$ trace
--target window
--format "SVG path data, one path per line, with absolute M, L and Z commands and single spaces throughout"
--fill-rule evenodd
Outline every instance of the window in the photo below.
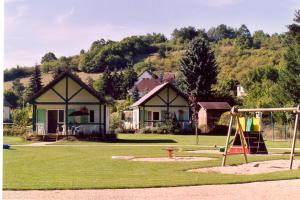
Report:
M 64 110 L 59 110 L 59 118 L 58 122 L 60 123 L 64 123 Z
M 159 112 L 153 112 L 153 119 L 154 121 L 158 121 L 159 119 Z
M 94 123 L 94 119 L 95 121 L 94 116 L 94 110 L 90 110 L 89 114 L 90 116 L 90 122 L 93 123 Z

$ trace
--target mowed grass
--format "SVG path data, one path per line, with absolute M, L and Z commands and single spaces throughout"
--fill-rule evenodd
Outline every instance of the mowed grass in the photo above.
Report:
M 122 143 L 115 143 L 110 145 L 101 143 L 97 145 L 66 145 L 35 147 L 14 147 L 13 150 L 4 150 L 4 167 L 3 186 L 5 190 L 53 189 L 80 189 L 103 188 L 132 188 L 155 187 L 214 184 L 239 183 L 245 182 L 300 178 L 300 169 L 291 171 L 280 172 L 256 175 L 235 175 L 208 173 L 196 173 L 186 172 L 187 169 L 216 166 L 221 166 L 222 155 L 216 154 L 202 154 L 188 153 L 183 151 L 177 153 L 177 156 L 199 156 L 216 158 L 216 160 L 207 161 L 167 163 L 138 162 L 126 160 L 120 160 L 112 159 L 112 156 L 161 157 L 166 157 L 166 152 L 165 147 L 159 146 L 145 146 L 155 141 L 151 141 L 150 143 L 144 142 L 144 146 L 133 145 L 127 146 Z M 153 144 L 179 144 L 178 148 L 185 150 L 190 149 L 204 149 L 204 147 L 196 147 L 192 144 L 196 143 L 193 136 L 155 135 L 122 135 L 119 137 L 128 140 L 148 139 L 152 140 L 171 139 L 178 143 L 161 143 L 157 142 Z M 210 144 L 215 144 L 217 141 L 223 144 L 225 142 L 224 137 L 214 136 L 215 137 L 205 136 L 207 137 L 200 136 L 200 141 Z M 288 159 L 290 155 L 274 156 L 253 156 L 249 157 L 249 161 L 267 160 L 274 159 Z M 244 162 L 242 155 L 228 157 L 228 164 L 239 164 Z M 127 144 L 137 144 L 133 142 Z M 185 146 L 190 144 L 194 146 Z M 85 144 L 88 142 L 81 142 Z
M 182 135 L 160 134 L 118 134 L 118 141 L 113 143 L 94 142 L 84 141 L 61 141 L 54 144 L 57 145 L 103 145 L 143 145 L 166 145 L 175 146 L 182 145 L 186 146 L 190 145 L 192 146 L 196 145 L 196 135 Z M 216 146 L 220 147 L 221 146 L 225 146 L 226 136 L 199 135 L 199 141 L 198 146 L 209 146 L 211 147 Z M 291 140 L 282 141 L 278 141 L 264 140 L 268 148 L 291 148 Z M 300 148 L 300 141 L 297 139 L 296 147 Z M 233 139 L 233 136 L 230 137 Z
M 74 145 L 128 145 L 126 144 L 135 145 L 175 145 L 173 146 L 180 145 L 196 145 L 196 137 L 192 135 L 182 135 L 160 134 L 118 134 L 118 140 L 115 142 L 110 143 L 86 141 L 60 141 L 56 143 L 55 144 L 55 145 L 60 144 L 66 145 L 70 144 Z M 224 136 L 199 136 L 199 145 L 209 146 L 218 145 L 224 145 L 226 137 Z
M 3 136 L 3 143 L 6 144 L 14 145 L 25 144 L 29 144 L 33 142 L 29 141 L 26 141 L 24 138 L 15 136 Z

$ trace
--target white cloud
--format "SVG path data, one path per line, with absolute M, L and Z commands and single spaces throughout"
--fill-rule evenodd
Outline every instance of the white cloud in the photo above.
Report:
M 67 20 L 73 15 L 75 10 L 73 6 L 72 8 L 65 13 L 62 14 L 57 17 L 56 20 L 58 24 L 62 24 Z

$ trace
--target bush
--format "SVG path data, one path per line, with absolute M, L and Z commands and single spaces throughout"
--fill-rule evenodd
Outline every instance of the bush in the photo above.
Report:
M 23 136 L 26 132 L 27 129 L 26 126 L 14 125 L 10 126 L 4 126 L 3 129 L 3 135 L 6 136 Z
M 223 125 L 228 126 L 230 119 L 231 115 L 229 111 L 224 113 L 223 113 L 220 118 L 218 122 L 218 125 Z
M 116 128 L 114 131 L 114 133 L 118 134 L 119 133 L 123 133 L 125 131 L 121 128 Z
M 30 112 L 29 108 L 24 108 L 26 109 L 16 109 L 12 111 L 12 120 L 14 125 L 24 126 L 25 127 L 30 124 L 30 119 L 29 114 L 30 116 Z
M 149 128 L 140 128 L 138 132 L 138 133 L 143 134 L 152 133 L 152 130 Z
M 120 112 L 114 112 L 110 114 L 110 130 L 114 130 L 121 127 L 121 117 L 119 113 Z

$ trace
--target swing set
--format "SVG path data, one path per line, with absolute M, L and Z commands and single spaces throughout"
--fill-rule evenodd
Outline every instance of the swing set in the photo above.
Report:
M 292 168 L 295 152 L 296 137 L 297 133 L 298 120 L 300 112 L 300 104 L 296 107 L 280 108 L 262 108 L 244 109 L 240 109 L 236 107 L 233 107 L 230 112 L 231 115 L 228 129 L 226 142 L 225 146 L 225 150 L 223 155 L 222 166 L 225 166 L 227 157 L 229 155 L 244 154 L 245 162 L 248 163 L 247 157 L 247 153 L 257 153 L 266 154 L 268 153 L 264 143 L 260 128 L 254 130 L 246 126 L 246 119 L 239 116 L 243 113 L 264 112 L 291 112 L 295 114 L 295 122 L 294 126 L 292 144 L 290 156 L 290 170 Z M 231 142 L 230 139 L 234 118 L 237 124 L 234 138 Z M 256 148 L 253 148 L 253 144 L 257 144 Z M 239 147 L 236 146 L 239 145 Z

